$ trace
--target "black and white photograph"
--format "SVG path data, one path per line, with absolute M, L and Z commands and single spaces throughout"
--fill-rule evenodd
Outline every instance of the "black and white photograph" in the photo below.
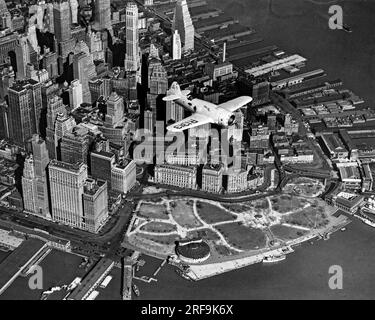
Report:
M 365 0 L 0 0 L 0 301 L 50 300 L 46 304 L 63 300 L 95 300 L 91 305 L 113 302 L 132 319 L 239 318 L 248 312 L 247 301 L 306 300 L 373 300 L 375 294 L 375 1 Z

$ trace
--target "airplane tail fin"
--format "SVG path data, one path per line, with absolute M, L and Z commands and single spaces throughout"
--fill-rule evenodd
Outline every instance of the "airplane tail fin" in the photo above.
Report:
M 165 101 L 172 101 L 180 99 L 186 99 L 190 92 L 189 90 L 181 90 L 179 85 L 177 82 L 173 82 L 169 90 L 168 91 L 167 96 L 162 99 Z

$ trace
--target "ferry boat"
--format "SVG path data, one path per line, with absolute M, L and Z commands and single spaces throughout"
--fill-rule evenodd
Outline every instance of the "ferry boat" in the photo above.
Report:
M 139 289 L 137 285 L 133 284 L 132 288 L 134 293 L 138 298 L 140 294 L 140 293 Z
M 180 269 L 176 269 L 176 271 L 175 269 L 176 273 L 182 277 L 187 280 L 192 281 L 192 279 L 184 272 Z
M 262 262 L 265 263 L 276 263 L 282 261 L 286 259 L 286 255 L 282 254 L 279 254 L 275 255 L 270 255 L 263 258 Z
M 355 216 L 361 220 L 363 222 L 368 225 L 372 227 L 375 227 L 375 220 L 374 222 L 371 218 L 370 220 L 369 218 L 362 214 L 361 215 L 357 214 Z
M 353 215 L 358 218 L 363 222 L 368 225 L 372 227 L 375 227 L 375 222 L 373 218 L 369 217 L 369 215 L 373 215 L 374 214 L 374 210 L 373 206 L 369 206 L 369 207 L 362 208 L 362 210 Z
M 352 30 L 348 25 L 344 24 L 342 26 L 344 31 L 350 33 L 352 32 Z

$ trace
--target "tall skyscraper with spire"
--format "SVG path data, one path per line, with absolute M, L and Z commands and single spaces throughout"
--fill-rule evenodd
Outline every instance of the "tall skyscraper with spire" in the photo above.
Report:
M 181 41 L 183 45 L 182 50 L 183 52 L 192 51 L 194 50 L 194 41 L 195 31 L 190 14 L 186 0 L 178 0 L 175 8 L 172 26 L 173 35 L 177 29 L 180 35 Z
M 137 5 L 133 2 L 128 2 L 126 8 L 126 45 L 125 66 L 125 70 L 131 72 L 139 72 L 140 66 L 140 54 L 139 45 L 138 22 L 138 9 Z

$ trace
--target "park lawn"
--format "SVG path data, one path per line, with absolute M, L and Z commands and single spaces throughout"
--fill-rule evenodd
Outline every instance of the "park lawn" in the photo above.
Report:
M 320 180 L 316 179 L 307 178 L 303 177 L 299 177 L 294 179 L 284 187 L 284 192 L 289 193 L 293 193 L 302 196 L 306 196 L 310 197 L 323 192 L 324 190 L 324 186 L 322 182 Z
M 137 214 L 140 218 L 141 217 L 148 219 L 163 219 L 168 220 L 169 218 L 167 209 L 164 204 L 160 204 L 142 203 Z
M 232 203 L 234 204 L 228 204 L 222 203 L 221 205 L 226 209 L 235 213 L 242 213 L 250 210 L 250 207 L 242 204 L 238 204 Z
M 264 213 L 265 210 L 268 210 L 269 206 L 268 202 L 266 198 L 262 199 L 259 199 L 245 202 L 246 205 L 249 206 L 250 210 L 256 214 L 260 214 Z
M 298 238 L 308 233 L 308 231 L 295 228 L 287 226 L 281 225 L 275 225 L 270 228 L 270 229 L 276 238 L 287 241 L 288 240 L 293 240 Z
M 154 242 L 159 244 L 166 245 L 175 245 L 175 242 L 181 240 L 180 236 L 177 233 L 172 235 L 150 235 L 139 232 L 138 234 L 137 232 L 137 237 L 143 238 Z
M 238 249 L 245 250 L 255 250 L 260 249 L 265 247 L 267 240 L 266 236 L 261 230 L 250 227 L 245 226 L 239 223 L 228 223 L 215 226 L 215 227 L 225 238 L 228 243 L 234 247 Z
M 159 233 L 165 233 L 170 232 L 177 231 L 177 227 L 175 225 L 168 223 L 160 222 L 156 221 L 152 221 L 144 225 L 139 229 L 142 231 L 152 232 Z
M 215 241 L 220 240 L 220 236 L 214 231 L 210 229 L 206 228 L 207 229 L 203 229 L 191 231 L 188 232 L 188 236 L 187 237 L 191 239 L 196 238 L 201 238 L 208 241 Z
M 325 212 L 325 208 L 322 204 L 318 206 L 312 206 L 291 214 L 282 217 L 282 222 L 303 227 L 310 228 L 314 229 L 323 227 L 327 225 L 329 221 Z
M 194 228 L 202 226 L 201 222 L 198 220 L 194 213 L 194 209 L 193 208 L 194 202 L 191 200 L 177 200 L 175 201 L 171 201 L 170 203 L 172 215 L 175 221 L 181 226 L 187 228 Z
M 279 212 L 280 214 L 284 214 L 290 212 L 294 212 L 298 210 L 303 208 L 308 202 L 306 199 L 288 194 L 284 194 L 276 196 L 270 198 L 272 205 L 272 209 L 275 211 Z
M 231 249 L 224 245 L 220 244 L 215 244 L 214 247 L 214 249 L 219 255 L 224 256 L 231 256 L 236 254 L 239 253 Z
M 310 207 L 303 210 L 305 215 L 316 227 L 317 228 L 325 227 L 329 222 L 329 218 L 328 220 L 325 208 L 325 204 L 323 203 L 324 204 L 320 204 L 316 207 Z
M 236 217 L 228 212 L 221 208 L 206 202 L 198 201 L 197 202 L 197 212 L 201 219 L 207 223 L 210 224 L 218 223 L 219 222 L 232 221 L 236 219 Z

